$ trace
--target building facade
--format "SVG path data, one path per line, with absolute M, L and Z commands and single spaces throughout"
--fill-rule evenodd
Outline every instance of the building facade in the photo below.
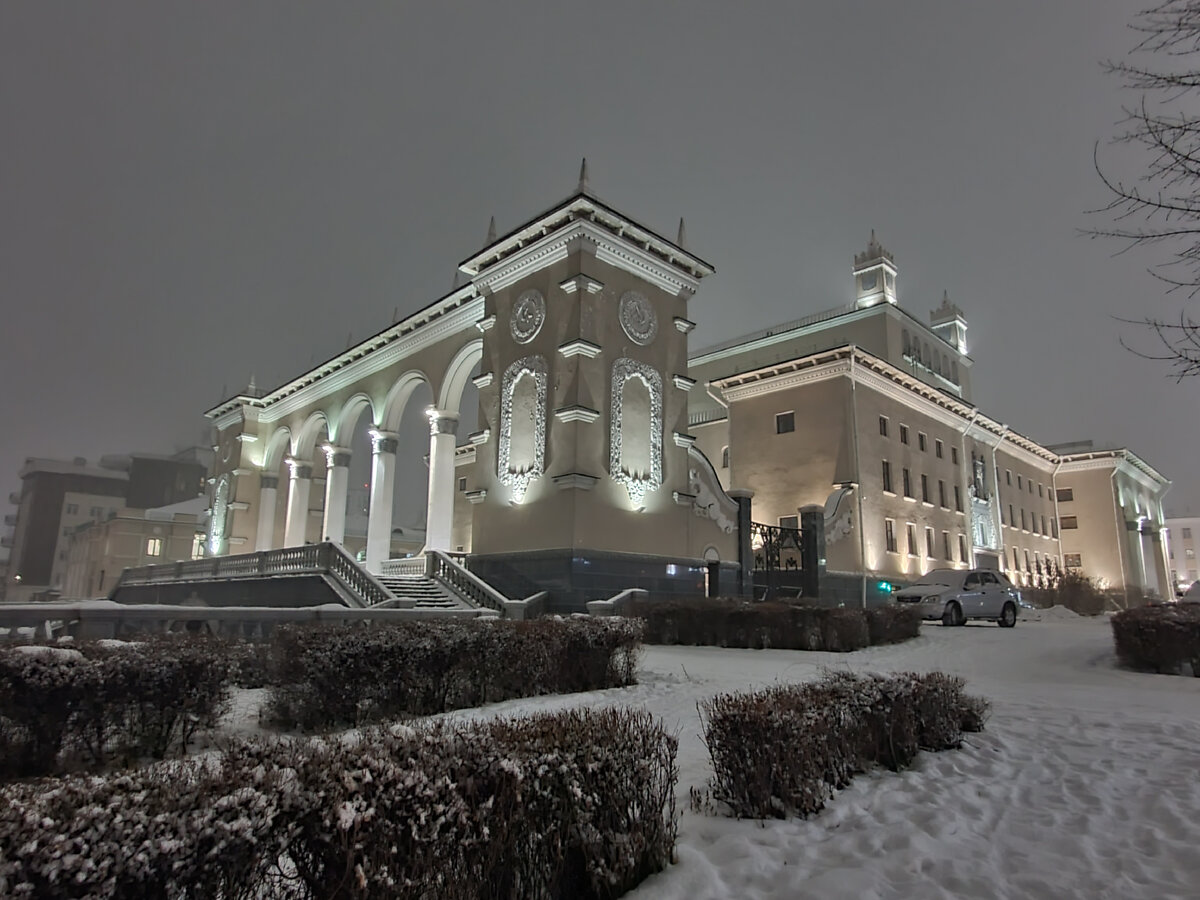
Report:
M 1195 582 L 1200 579 L 1200 563 L 1197 559 L 1197 554 L 1200 549 L 1200 517 L 1174 517 L 1166 519 L 1167 531 L 1168 555 L 1172 582 L 1178 595 L 1183 593 Z

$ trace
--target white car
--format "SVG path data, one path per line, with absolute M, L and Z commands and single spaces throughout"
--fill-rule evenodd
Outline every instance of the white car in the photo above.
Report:
M 959 570 L 947 569 L 935 569 L 923 576 L 915 583 L 897 592 L 893 597 L 897 602 L 915 604 L 925 620 L 940 620 L 944 626 L 962 625 L 969 619 L 986 619 L 995 621 L 1002 627 L 1013 627 L 1016 623 L 1020 599 L 1020 593 L 1001 572 L 988 569 Z

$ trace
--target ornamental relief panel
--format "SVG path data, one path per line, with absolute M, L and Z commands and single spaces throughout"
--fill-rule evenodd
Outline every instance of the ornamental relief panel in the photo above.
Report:
M 639 292 L 630 290 L 624 293 L 619 300 L 619 318 L 624 332 L 634 343 L 644 346 L 649 344 L 656 338 L 658 327 L 657 316 L 653 306 L 646 296 Z
M 531 482 L 545 473 L 545 462 L 547 389 L 547 365 L 544 357 L 537 355 L 515 361 L 504 372 L 501 387 L 500 427 L 497 466 L 498 480 L 509 487 L 515 503 L 521 503 Z
M 656 370 L 647 364 L 627 358 L 620 358 L 613 363 L 611 386 L 610 417 L 610 449 L 609 472 L 611 478 L 625 487 L 634 507 L 641 507 L 646 492 L 656 490 L 662 485 L 663 449 L 662 437 L 663 433 L 662 378 Z M 641 387 L 641 398 L 634 394 Z
M 510 329 L 512 336 L 517 343 L 523 344 L 531 342 L 540 331 L 545 319 L 546 306 L 544 296 L 537 289 L 529 289 L 520 294 L 513 306 L 510 321 Z

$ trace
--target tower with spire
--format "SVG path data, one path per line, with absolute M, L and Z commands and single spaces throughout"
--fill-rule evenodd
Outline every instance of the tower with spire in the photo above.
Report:
M 931 330 L 952 346 L 961 354 L 966 355 L 966 342 L 967 322 L 961 309 L 949 300 L 948 292 L 944 292 L 941 304 L 938 308 L 930 312 Z
M 864 253 L 855 254 L 853 272 L 855 283 L 855 307 L 861 309 L 884 303 L 897 304 L 896 281 L 897 272 L 893 255 L 879 244 L 872 228 L 868 246 Z

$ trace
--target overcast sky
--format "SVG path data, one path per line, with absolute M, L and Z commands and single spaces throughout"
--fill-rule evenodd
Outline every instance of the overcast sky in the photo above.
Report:
M 597 195 L 666 235 L 686 216 L 690 248 L 718 269 L 691 302 L 692 348 L 849 301 L 851 260 L 873 229 L 898 260 L 900 303 L 924 320 L 946 289 L 967 314 L 977 402 L 986 413 L 1043 443 L 1085 438 L 1130 447 L 1175 482 L 1167 507 L 1200 511 L 1195 465 L 1199 382 L 1172 382 L 1165 367 L 1123 351 L 1118 338 L 1141 339 L 1114 316 L 1177 316 L 1183 298 L 1167 297 L 1144 270 L 1153 261 L 1077 235 L 1106 196 L 1092 168 L 1093 144 L 1111 137 L 1126 97 L 1099 66 L 1134 43 L 1126 25 L 1139 0 L 932 2 L 493 3 L 57 3 L 0 3 L 0 272 L 4 339 L 0 348 L 0 483 L 10 490 L 25 456 L 72 457 L 208 443 L 202 412 L 254 376 L 271 388 L 389 324 L 448 291 L 456 263 L 482 246 L 491 214 L 502 232 L 569 194 L 585 154 Z

